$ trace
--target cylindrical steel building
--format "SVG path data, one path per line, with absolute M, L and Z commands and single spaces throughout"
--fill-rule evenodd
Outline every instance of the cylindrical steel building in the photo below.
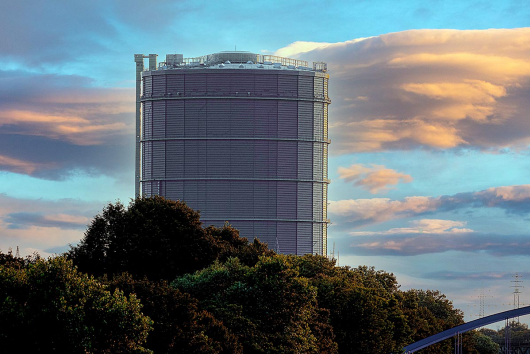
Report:
M 229 222 L 251 241 L 255 236 L 280 253 L 303 254 L 326 254 L 327 232 L 327 208 L 328 104 L 328 76 L 325 63 L 315 63 L 312 68 L 307 68 L 307 63 L 285 58 L 271 57 L 239 52 L 224 52 L 188 60 L 172 55 L 154 71 L 151 64 L 149 70 L 141 72 L 141 92 L 137 93 L 141 113 L 137 112 L 137 123 L 141 130 L 138 138 L 139 189 L 144 196 L 160 195 L 170 199 L 184 201 L 191 207 L 201 212 L 201 220 L 207 225 L 213 224 L 219 226 Z M 145 56 L 136 54 L 137 67 Z

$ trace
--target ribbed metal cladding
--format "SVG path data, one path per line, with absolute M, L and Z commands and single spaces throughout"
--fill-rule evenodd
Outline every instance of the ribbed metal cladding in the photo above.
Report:
M 251 240 L 256 237 L 281 253 L 298 254 L 327 254 L 327 152 L 328 140 L 327 113 L 329 101 L 327 89 L 327 73 L 304 70 L 223 69 L 198 68 L 189 69 L 147 71 L 142 74 L 142 164 L 141 187 L 143 196 L 160 195 L 173 200 L 181 200 L 200 212 L 204 224 L 221 226 L 227 221 L 240 231 L 241 235 Z

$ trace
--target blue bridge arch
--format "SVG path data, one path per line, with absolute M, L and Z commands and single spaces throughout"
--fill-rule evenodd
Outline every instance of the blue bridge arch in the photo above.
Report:
M 498 313 L 475 320 L 466 323 L 441 332 L 404 347 L 404 351 L 406 354 L 415 352 L 446 339 L 453 337 L 471 330 L 475 329 L 497 322 L 521 316 L 530 314 L 530 306 L 529 306 Z

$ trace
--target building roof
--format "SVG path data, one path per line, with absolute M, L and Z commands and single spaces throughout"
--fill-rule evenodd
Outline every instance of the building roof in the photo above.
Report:
M 192 58 L 185 58 L 180 54 L 167 54 L 165 62 L 160 62 L 158 66 L 158 70 L 182 69 L 196 68 L 225 69 L 252 69 L 275 70 L 293 70 L 327 72 L 327 64 L 322 62 L 314 62 L 313 67 L 309 67 L 307 61 L 270 55 L 265 55 L 242 51 L 225 51 Z

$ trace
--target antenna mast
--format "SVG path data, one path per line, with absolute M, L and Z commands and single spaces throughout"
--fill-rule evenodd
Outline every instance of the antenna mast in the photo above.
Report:
M 519 285 L 519 283 L 523 283 L 523 281 L 518 279 L 523 277 L 516 272 L 517 273 L 513 276 L 511 277 L 515 279 L 510 282 L 516 284 L 510 287 L 514 288 L 513 294 L 514 298 L 513 297 L 514 302 L 513 303 L 514 309 L 518 309 L 520 304 L 520 295 L 521 293 L 519 289 L 525 287 L 521 285 Z M 519 316 L 518 318 L 518 324 L 519 322 Z

